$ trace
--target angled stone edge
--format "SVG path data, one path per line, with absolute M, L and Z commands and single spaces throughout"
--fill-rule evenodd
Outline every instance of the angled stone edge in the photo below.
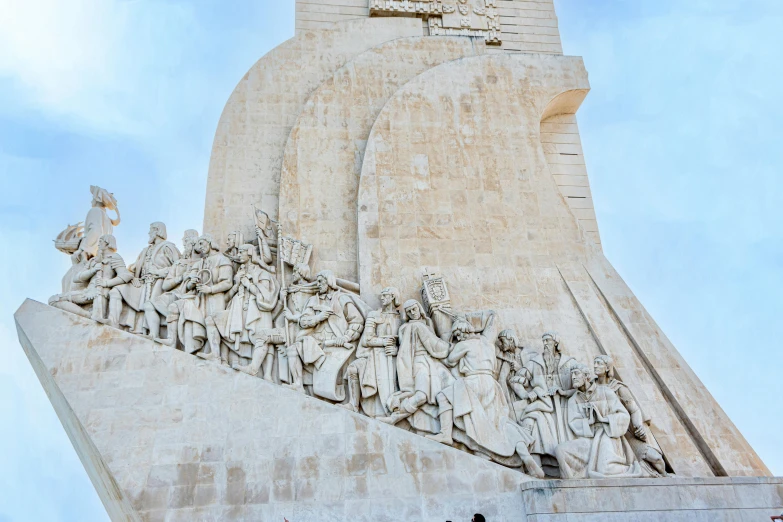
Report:
M 519 485 L 532 479 L 524 474 L 278 386 L 28 299 L 15 314 L 19 338 L 110 516 L 114 521 L 231 519 L 316 521 L 386 517 L 417 520 L 467 520 L 475 512 L 491 513 L 494 520 L 509 521 L 525 516 Z
M 66 399 L 49 370 L 39 356 L 19 322 L 16 312 L 15 319 L 19 341 L 28 359 L 77 453 L 111 520 L 116 521 L 141 522 L 141 519 L 116 481 L 84 427 Z

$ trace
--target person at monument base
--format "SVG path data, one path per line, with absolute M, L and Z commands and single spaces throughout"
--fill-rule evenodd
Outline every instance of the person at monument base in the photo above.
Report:
M 389 398 L 396 390 L 396 364 L 398 333 L 403 320 L 398 309 L 400 302 L 399 291 L 392 286 L 383 289 L 380 295 L 381 309 L 373 311 L 368 314 L 364 329 L 356 354 L 356 358 L 347 368 L 349 400 L 345 407 L 357 413 L 360 405 L 364 413 L 371 417 L 384 416 L 390 413 L 386 404 Z
M 111 325 L 117 327 L 121 326 L 129 328 L 132 333 L 142 334 L 147 329 L 144 323 L 143 317 L 144 307 L 145 303 L 163 293 L 162 284 L 168 270 L 180 257 L 180 253 L 174 244 L 168 241 L 165 224 L 161 222 L 153 222 L 149 229 L 149 244 L 139 255 L 136 261 L 129 269 L 134 273 L 134 278 L 127 284 L 120 285 L 112 289 L 109 296 L 109 320 Z
M 624 436 L 628 430 L 630 423 L 630 415 L 615 392 L 607 386 L 597 384 L 595 375 L 584 365 L 578 363 L 571 368 L 571 378 L 575 392 L 568 400 L 566 413 L 568 425 L 575 439 L 559 443 L 555 450 L 556 457 L 560 467 L 561 479 L 624 477 L 639 477 L 646 476 L 630 445 Z

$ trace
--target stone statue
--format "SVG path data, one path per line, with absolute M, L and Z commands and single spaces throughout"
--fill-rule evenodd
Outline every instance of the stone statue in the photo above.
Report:
M 92 195 L 92 208 L 88 212 L 84 221 L 83 232 L 83 236 L 75 254 L 86 253 L 88 257 L 92 257 L 96 255 L 98 251 L 98 245 L 99 239 L 104 235 L 113 233 L 113 226 L 120 225 L 120 215 L 117 202 L 113 195 L 104 189 L 97 186 L 91 186 L 90 191 Z M 115 212 L 117 216 L 114 220 L 108 216 L 107 210 L 111 210 Z
M 287 341 L 277 346 L 279 376 L 282 383 L 293 383 L 288 358 L 289 350 L 296 350 L 292 343 L 298 338 L 300 330 L 299 321 L 309 299 L 317 290 L 315 283 L 311 281 L 310 267 L 305 263 L 298 263 L 293 266 L 293 281 L 288 287 L 281 290 L 281 300 L 284 306 L 283 312 L 277 320 L 282 322 L 281 326 L 287 330 Z M 311 374 L 309 381 L 301 376 L 303 383 L 312 385 Z
M 399 291 L 392 286 L 383 289 L 380 295 L 381 309 L 372 311 L 368 314 L 363 333 L 356 354 L 356 358 L 347 368 L 349 402 L 344 406 L 357 413 L 360 405 L 363 412 L 370 417 L 385 416 L 390 414 L 387 404 L 388 399 L 396 390 L 396 360 L 398 340 L 398 332 L 402 323 L 402 318 L 398 309 L 400 305 Z
M 226 248 L 224 251 L 224 255 L 234 263 L 234 272 L 239 268 L 238 257 L 240 246 L 244 244 L 244 234 L 240 231 L 231 231 L 226 238 Z
M 439 338 L 435 332 L 432 320 L 425 312 L 423 307 L 418 301 L 411 299 L 403 304 L 404 317 L 405 321 L 399 330 L 399 348 L 396 362 L 399 391 L 392 394 L 386 403 L 391 415 L 377 418 L 382 422 L 394 424 L 406 419 L 412 428 L 419 433 L 432 434 L 440 431 L 436 401 L 437 393 L 454 382 L 454 378 L 448 368 L 441 362 L 449 354 L 450 344 Z
M 571 379 L 575 393 L 567 400 L 567 421 L 573 435 L 573 440 L 562 442 L 558 445 L 555 451 L 562 479 L 626 477 L 641 477 L 645 475 L 632 449 L 625 436 L 630 424 L 630 416 L 617 395 L 610 387 L 598 385 L 595 381 L 595 376 L 585 365 L 577 364 L 571 367 Z
M 495 312 L 487 311 L 457 319 L 452 326 L 452 338 L 456 341 L 444 362 L 447 366 L 458 367 L 460 376 L 454 383 L 440 391 L 437 396 L 441 429 L 437 435 L 427 435 L 430 439 L 453 446 L 454 427 L 465 435 L 460 441 L 472 450 L 489 458 L 507 458 L 518 455 L 527 473 L 538 478 L 544 478 L 544 473 L 529 453 L 528 448 L 533 442 L 532 437 L 512 420 L 508 404 L 499 384 L 493 377 L 496 359 L 495 346 L 498 330 Z M 478 328 L 470 323 L 471 318 L 479 323 Z
M 519 399 L 509 385 L 509 379 L 522 368 L 521 357 L 522 349 L 519 345 L 515 332 L 512 330 L 509 329 L 501 331 L 498 335 L 498 339 L 496 345 L 496 359 L 494 371 L 494 376 L 499 383 L 509 406 Z
M 536 456 L 541 462 L 545 470 L 550 471 L 553 476 L 557 476 L 559 468 L 555 460 L 555 449 L 558 443 L 554 401 L 560 398 L 549 395 L 545 361 L 541 352 L 531 351 L 523 357 L 523 367 L 509 376 L 509 387 L 519 399 L 512 403 L 512 407 L 517 420 L 523 428 L 533 436 L 533 442 L 529 449 L 530 453 Z
M 169 307 L 177 300 L 190 294 L 186 289 L 188 274 L 196 260 L 194 256 L 194 249 L 198 236 L 198 231 L 190 229 L 185 231 L 182 240 L 183 248 L 182 257 L 175 261 L 173 265 L 167 269 L 166 275 L 161 286 L 162 294 L 154 297 L 144 304 L 145 319 L 149 335 L 156 341 L 160 342 L 160 317 L 168 315 Z M 168 337 L 172 339 L 172 325 L 167 325 Z
M 665 462 L 662 453 L 658 447 L 652 445 L 653 440 L 644 424 L 650 424 L 651 419 L 644 414 L 630 389 L 621 381 L 615 378 L 614 360 L 609 355 L 600 355 L 594 358 L 594 370 L 597 377 L 597 384 L 607 386 L 616 393 L 621 402 L 630 415 L 630 424 L 629 429 L 625 436 L 638 459 L 651 475 L 660 476 L 667 476 Z
M 150 225 L 149 234 L 149 244 L 139 255 L 136 261 L 130 268 L 134 276 L 130 283 L 113 288 L 110 293 L 109 311 L 109 320 L 111 325 L 117 327 L 128 327 L 132 333 L 142 334 L 145 328 L 143 316 L 137 318 L 137 313 L 144 312 L 145 303 L 155 298 L 163 293 L 162 285 L 169 268 L 179 259 L 180 253 L 174 244 L 168 241 L 165 225 L 161 222 L 155 222 Z
M 220 251 L 218 242 L 209 234 L 203 234 L 196 243 L 195 251 L 202 257 L 195 262 L 191 271 L 189 285 L 194 285 L 197 292 L 197 298 L 196 303 L 187 302 L 187 309 L 197 303 L 197 309 L 191 310 L 186 318 L 197 322 L 201 321 L 206 334 L 210 352 L 201 351 L 196 354 L 206 360 L 213 360 L 228 365 L 228 347 L 221 347 L 220 333 L 215 322 L 215 316 L 226 309 L 226 294 L 233 286 L 233 267 L 231 261 Z
M 69 292 L 53 296 L 49 301 L 50 305 L 84 317 L 88 317 L 100 322 L 106 322 L 106 309 L 110 289 L 130 281 L 133 277 L 131 273 L 126 267 L 123 259 L 117 252 L 116 240 L 113 235 L 105 234 L 99 239 L 97 256 L 91 258 L 80 272 L 74 275 L 73 284 Z M 88 312 L 86 307 L 92 304 L 92 309 Z
M 555 409 L 555 419 L 558 443 L 569 440 L 565 410 L 568 399 L 574 392 L 571 383 L 571 369 L 578 364 L 576 360 L 569 356 L 563 355 L 559 338 L 556 333 L 549 332 L 542 334 L 542 341 L 544 348 L 542 356 L 544 361 L 548 395 L 552 395 Z
M 242 359 L 252 359 L 249 365 L 234 363 L 233 368 L 255 376 L 263 366 L 263 378 L 268 381 L 272 381 L 272 371 L 274 352 L 271 348 L 270 338 L 273 334 L 273 311 L 277 304 L 280 290 L 275 277 L 260 264 L 255 246 L 251 244 L 243 244 L 238 248 L 237 259 L 239 268 L 234 276 L 234 284 L 225 297 L 229 302 L 226 310 L 215 314 L 214 319 L 222 339 L 231 351 Z
M 338 287 L 334 274 L 327 269 L 318 273 L 316 277 L 317 293 L 309 298 L 299 320 L 300 331 L 292 349 L 288 354 L 288 361 L 291 368 L 292 388 L 303 389 L 302 373 L 305 366 L 309 366 L 313 374 L 313 391 L 314 395 L 340 403 L 345 397 L 345 391 L 334 384 L 343 380 L 342 370 L 348 359 L 353 353 L 363 330 L 368 308 L 356 295 L 347 293 Z

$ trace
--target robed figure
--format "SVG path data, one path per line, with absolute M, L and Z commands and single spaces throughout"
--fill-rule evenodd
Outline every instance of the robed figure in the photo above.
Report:
M 562 479 L 636 477 L 641 477 L 645 475 L 642 468 L 625 436 L 630 424 L 630 416 L 615 392 L 606 386 L 598 385 L 594 380 L 595 376 L 584 366 L 578 365 L 572 369 L 571 375 L 576 393 L 567 400 L 567 418 L 568 426 L 573 435 L 573 439 L 559 444 L 555 450 Z
M 422 305 L 417 300 L 408 300 L 403 305 L 406 322 L 399 328 L 399 347 L 396 363 L 399 390 L 390 396 L 387 402 L 391 415 L 377 419 L 390 424 L 395 424 L 406 418 L 415 431 L 425 433 L 437 433 L 440 429 L 436 397 L 441 390 L 454 382 L 454 378 L 449 370 L 441 361 L 447 357 L 450 347 L 449 343 L 439 338 L 435 332 L 432 320 L 425 312 Z

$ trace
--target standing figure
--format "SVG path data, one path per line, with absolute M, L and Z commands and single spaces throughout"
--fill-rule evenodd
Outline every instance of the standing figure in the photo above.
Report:
M 621 402 L 630 415 L 630 424 L 629 429 L 625 436 L 638 459 L 651 475 L 660 476 L 667 476 L 665 462 L 661 450 L 651 444 L 653 440 L 645 426 L 650 424 L 651 419 L 644 414 L 630 389 L 621 381 L 615 378 L 614 360 L 609 355 L 600 355 L 594 358 L 594 370 L 597 377 L 597 384 L 607 386 L 616 393 Z
M 180 253 L 174 244 L 168 241 L 165 224 L 161 222 L 155 222 L 150 225 L 149 234 L 149 245 L 142 251 L 134 264 L 130 268 L 134 276 L 130 283 L 113 288 L 110 293 L 109 314 L 110 325 L 117 327 L 124 326 L 129 328 L 132 333 L 142 334 L 145 327 L 143 317 L 137 319 L 137 313 L 144 312 L 144 304 L 163 293 L 162 285 L 169 268 L 179 259 Z M 125 313 L 122 314 L 124 302 L 126 304 Z
M 192 294 L 186 288 L 188 275 L 192 266 L 195 262 L 194 249 L 198 236 L 198 231 L 190 229 L 185 231 L 182 239 L 183 249 L 183 254 L 167 271 L 161 287 L 163 293 L 151 299 L 144 304 L 145 319 L 149 335 L 156 341 L 161 342 L 160 334 L 161 316 L 166 317 L 170 306 L 177 300 Z M 169 324 L 167 334 L 170 339 L 173 333 Z
M 596 384 L 594 375 L 585 365 L 577 364 L 571 368 L 571 378 L 575 392 L 567 401 L 567 421 L 575 439 L 559 443 L 555 451 L 562 479 L 633 477 L 646 476 L 632 449 L 624 436 L 628 430 L 630 423 L 630 416 L 615 392 L 608 387 Z
M 515 332 L 509 329 L 499 332 L 496 347 L 496 361 L 494 371 L 494 376 L 500 385 L 509 406 L 519 399 L 514 392 L 509 386 L 509 379 L 522 368 L 521 356 L 522 350 L 519 345 Z
M 568 399 L 574 392 L 571 383 L 571 369 L 579 363 L 571 357 L 562 354 L 562 346 L 556 333 L 546 332 L 542 337 L 544 348 L 542 356 L 544 361 L 548 395 L 552 396 L 555 409 L 555 418 L 558 442 L 564 442 L 571 438 L 567 423 L 565 410 Z
M 335 384 L 343 381 L 342 369 L 355 348 L 363 330 L 368 307 L 356 296 L 343 291 L 337 285 L 335 275 L 329 270 L 322 270 L 316 277 L 317 293 L 308 299 L 304 310 L 299 320 L 300 331 L 293 347 L 289 352 L 288 360 L 292 376 L 292 387 L 303 390 L 303 370 L 306 365 L 311 369 L 313 376 L 313 391 L 314 395 L 340 403 L 345 397 L 345 390 Z
M 385 417 L 377 417 L 377 420 L 390 424 L 395 424 L 406 419 L 414 430 L 424 434 L 438 433 L 440 429 L 436 399 L 437 393 L 454 382 L 454 378 L 449 370 L 441 361 L 447 357 L 450 347 L 449 343 L 439 338 L 435 331 L 432 320 L 425 312 L 423 307 L 418 301 L 411 299 L 403 304 L 405 321 L 399 330 L 399 348 L 396 362 L 399 391 L 392 394 L 386 405 L 391 414 Z
M 49 302 L 50 305 L 84 317 L 88 317 L 100 322 L 106 322 L 105 314 L 110 288 L 126 283 L 132 279 L 132 273 L 126 268 L 123 258 L 117 253 L 116 240 L 113 235 L 107 234 L 99 238 L 97 256 L 90 259 L 84 269 L 75 275 L 71 291 L 52 297 Z M 85 307 L 92 304 L 92 310 L 88 312 Z
M 112 234 L 114 226 L 120 225 L 120 217 L 117 202 L 113 195 L 104 189 L 97 186 L 90 186 L 90 190 L 92 197 L 92 207 L 88 212 L 84 221 L 83 236 L 75 253 L 78 255 L 83 252 L 89 257 L 96 256 L 99 248 L 98 243 L 102 235 Z M 107 210 L 113 210 L 117 215 L 116 219 L 110 218 L 107 214 Z
M 289 361 L 289 353 L 292 349 L 295 354 L 294 343 L 300 333 L 299 321 L 309 299 L 317 290 L 315 283 L 311 281 L 311 273 L 309 265 L 305 263 L 298 263 L 293 266 L 293 279 L 289 287 L 281 289 L 281 300 L 284 306 L 283 313 L 277 317 L 278 325 L 287 330 L 286 342 L 276 345 L 278 353 L 278 363 L 279 375 L 281 382 L 288 384 L 292 383 L 291 371 Z M 302 375 L 303 384 L 312 385 L 312 380 Z
M 208 353 L 203 351 L 196 353 L 199 357 L 228 364 L 228 348 L 221 346 L 220 334 L 215 321 L 215 316 L 226 309 L 226 293 L 233 287 L 233 267 L 231 262 L 219 249 L 219 243 L 209 234 L 203 234 L 197 241 L 195 249 L 196 253 L 202 256 L 192 267 L 190 281 L 190 286 L 194 285 L 197 292 L 198 314 L 194 309 L 189 316 L 202 319 L 210 350 Z
M 244 243 L 244 234 L 240 231 L 231 231 L 226 238 L 226 248 L 223 254 L 232 261 L 235 273 L 239 267 L 238 254 L 239 256 L 239 249 Z
M 520 399 L 512 404 L 516 419 L 520 424 L 534 439 L 528 451 L 540 459 L 545 470 L 552 471 L 552 475 L 556 477 L 558 467 L 554 459 L 555 455 L 554 451 L 559 442 L 557 434 L 557 426 L 554 403 L 559 397 L 553 397 L 549 394 L 546 367 L 542 354 L 538 352 L 532 351 L 525 356 L 522 368 L 509 377 L 509 386 Z
M 383 289 L 380 295 L 381 309 L 372 311 L 368 314 L 363 333 L 356 354 L 356 358 L 347 368 L 349 402 L 344 406 L 352 411 L 358 412 L 360 403 L 363 412 L 370 417 L 387 416 L 390 412 L 387 406 L 387 400 L 396 390 L 396 360 L 399 329 L 402 323 L 402 318 L 398 309 L 400 304 L 399 291 L 392 286 Z
M 520 458 L 527 473 L 538 478 L 544 478 L 544 473 L 527 450 L 534 440 L 510 418 L 509 406 L 498 382 L 494 379 L 495 355 L 495 343 L 497 339 L 496 315 L 492 310 L 456 319 L 452 326 L 452 337 L 456 342 L 445 360 L 447 366 L 458 367 L 460 377 L 451 385 L 443 389 L 437 396 L 441 429 L 439 433 L 428 438 L 449 445 L 453 444 L 454 426 L 460 430 L 460 441 L 473 451 L 491 459 L 501 460 L 516 456 Z M 471 319 L 481 321 L 478 328 L 471 324 Z
M 279 287 L 275 277 L 261 266 L 254 245 L 244 244 L 239 247 L 237 258 L 239 268 L 234 277 L 234 284 L 226 296 L 229 301 L 228 309 L 215 315 L 215 322 L 223 340 L 239 358 L 252 360 L 249 365 L 234 364 L 232 368 L 256 376 L 263 366 L 263 378 L 268 381 L 272 381 L 272 368 L 274 360 L 274 354 L 271 343 L 274 327 L 272 314 L 277 304 L 279 295 Z

